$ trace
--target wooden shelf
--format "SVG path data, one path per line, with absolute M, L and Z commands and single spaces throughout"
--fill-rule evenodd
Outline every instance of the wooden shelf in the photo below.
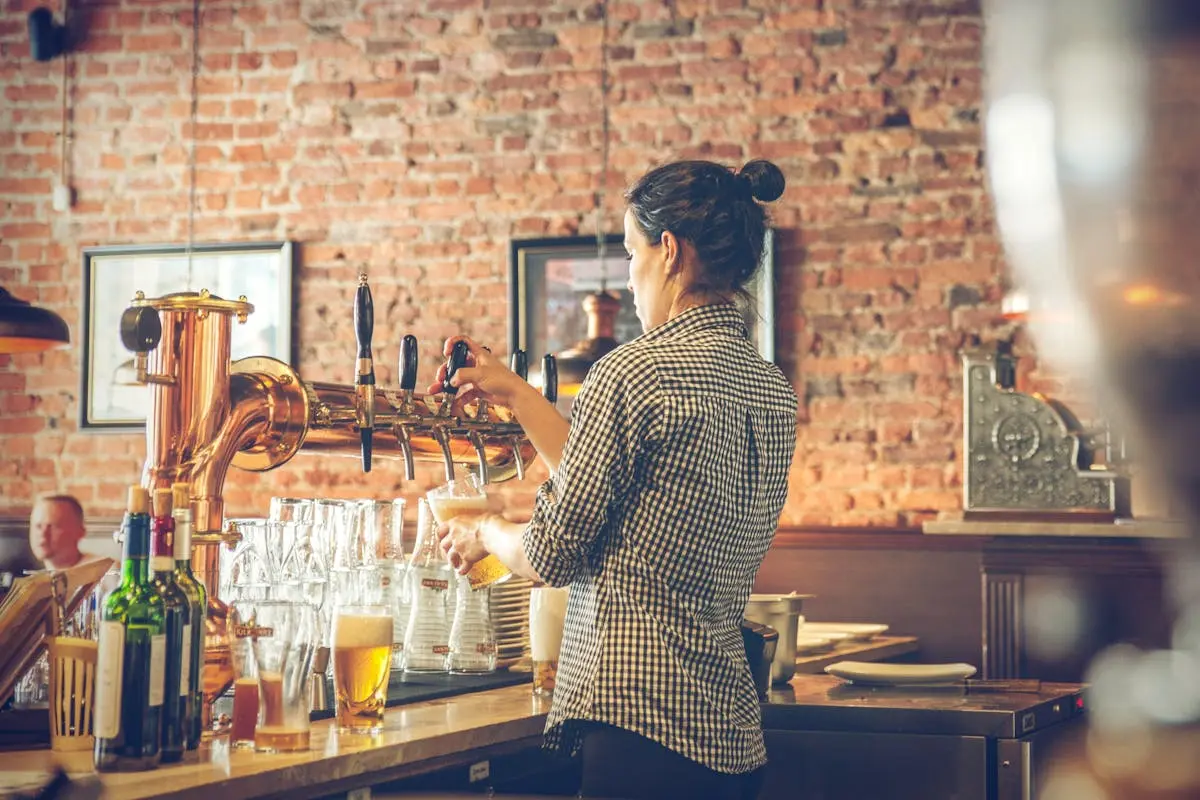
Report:
M 833 650 L 810 655 L 796 657 L 796 673 L 813 674 L 822 673 L 825 667 L 831 664 L 846 660 L 867 661 L 882 661 L 919 651 L 919 641 L 917 637 L 909 636 L 878 636 L 868 641 L 854 641 L 844 642 Z

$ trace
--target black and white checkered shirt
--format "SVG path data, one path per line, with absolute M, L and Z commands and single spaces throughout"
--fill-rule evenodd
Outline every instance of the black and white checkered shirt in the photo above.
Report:
M 600 721 L 640 734 L 717 771 L 740 775 L 766 763 L 759 704 L 746 659 L 740 625 L 754 577 L 772 540 L 786 495 L 795 441 L 796 395 L 778 368 L 762 360 L 748 338 L 740 312 L 730 305 L 693 307 L 605 357 L 591 368 L 574 405 L 571 429 L 558 470 L 540 487 L 533 516 L 522 537 L 529 561 L 547 584 L 571 587 L 558 673 L 546 734 L 546 746 L 574 753 L 579 745 L 577 721 Z

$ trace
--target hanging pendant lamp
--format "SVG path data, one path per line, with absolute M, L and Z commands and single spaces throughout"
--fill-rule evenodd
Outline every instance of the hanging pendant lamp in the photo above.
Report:
M 608 291 L 599 291 L 587 296 L 582 303 L 587 319 L 587 337 L 557 356 L 559 388 L 560 395 L 572 396 L 577 393 L 587 372 L 592 365 L 618 345 L 615 335 L 616 319 L 621 307 L 620 300 Z
M 4 288 L 0 286 L 0 353 L 14 353 L 37 352 L 68 346 L 70 342 L 70 332 L 67 324 L 60 316 L 52 311 L 38 307 L 15 297 Z

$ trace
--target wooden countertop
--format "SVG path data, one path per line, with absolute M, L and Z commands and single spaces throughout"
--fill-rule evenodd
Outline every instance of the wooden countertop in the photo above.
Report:
M 863 661 L 881 661 L 916 652 L 920 649 L 918 637 L 908 636 L 877 636 L 867 641 L 849 641 L 841 643 L 831 651 L 809 655 L 796 656 L 796 673 L 813 674 L 822 673 L 825 667 L 836 662 L 848 660 Z
M 385 716 L 385 728 L 379 736 L 339 735 L 329 719 L 313 724 L 311 750 L 300 753 L 267 755 L 238 750 L 231 752 L 224 741 L 202 746 L 195 761 L 138 773 L 109 773 L 101 775 L 106 800 L 128 800 L 163 797 L 232 800 L 262 796 L 315 797 L 419 774 L 474 759 L 473 751 L 507 751 L 539 746 L 550 701 L 532 695 L 529 684 L 389 708 Z M 55 753 L 48 750 L 0 752 L 0 797 L 42 786 L 57 763 L 73 777 L 92 777 L 91 753 Z
M 1141 539 L 1175 539 L 1188 537 L 1188 528 L 1183 524 L 1172 520 L 1124 519 L 1109 523 L 995 520 L 958 520 L 927 521 L 922 527 L 923 533 L 931 535 L 988 536 L 1132 538 Z

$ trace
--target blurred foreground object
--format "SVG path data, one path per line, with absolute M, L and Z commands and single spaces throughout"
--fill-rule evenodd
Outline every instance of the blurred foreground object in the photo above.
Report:
M 1200 264 L 1200 189 L 1200 4 L 1192 0 L 991 0 L 986 4 L 987 146 L 989 174 L 999 228 L 1016 283 L 1028 291 L 1035 313 L 1028 319 L 1040 353 L 1059 370 L 1088 377 L 1107 415 L 1115 418 L 1166 481 L 1191 532 L 1167 564 L 1170 600 L 1176 611 L 1172 649 L 1146 652 L 1118 642 L 1092 662 L 1088 741 L 1059 762 L 1042 785 L 1041 798 L 1200 797 L 1200 557 L 1200 461 L 1192 455 L 1200 445 Z

